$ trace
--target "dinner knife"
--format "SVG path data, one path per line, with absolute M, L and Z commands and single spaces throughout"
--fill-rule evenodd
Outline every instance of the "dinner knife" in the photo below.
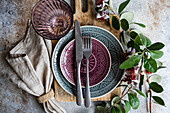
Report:
M 80 29 L 80 25 L 78 21 L 79 20 L 75 20 L 75 44 L 76 54 L 76 58 L 77 72 L 76 71 L 77 77 L 77 82 L 76 86 L 77 90 L 77 95 L 76 99 L 77 105 L 81 106 L 83 104 L 83 100 L 82 89 L 81 85 L 80 70 L 81 62 L 83 58 L 83 54 L 82 41 L 82 37 Z

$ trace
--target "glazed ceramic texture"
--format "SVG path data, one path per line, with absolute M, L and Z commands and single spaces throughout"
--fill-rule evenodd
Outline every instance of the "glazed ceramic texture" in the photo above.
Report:
M 114 35 L 113 35 L 109 32 L 99 27 L 91 26 L 82 26 L 81 29 L 82 33 L 90 33 L 93 38 L 95 38 L 103 43 L 107 48 L 110 53 L 111 59 L 111 67 L 109 72 L 107 76 L 102 82 L 97 85 L 90 88 L 91 96 L 93 98 L 95 98 L 103 96 L 111 91 L 116 88 L 122 77 L 124 72 L 124 70 L 119 69 L 120 64 L 124 61 L 124 59 L 122 55 L 124 51 L 120 43 Z M 66 44 L 67 44 L 72 40 L 74 39 L 74 31 L 72 30 L 64 37 L 58 42 L 54 50 L 52 58 L 52 68 L 56 79 L 62 88 L 70 94 L 75 95 L 76 95 L 76 87 L 72 84 L 68 82 L 62 74 L 62 73 L 59 67 L 60 67 L 60 61 L 59 63 L 61 53 Z M 83 87 L 83 92 L 84 94 L 85 90 Z
M 93 86 L 98 84 L 102 81 L 104 80 L 108 73 L 110 69 L 111 63 L 110 53 L 109 53 L 107 49 L 101 42 L 94 38 L 92 38 L 92 54 L 89 58 L 89 80 L 90 86 Z M 60 66 L 62 73 L 67 80 L 74 85 L 75 85 L 76 81 L 76 70 L 75 53 L 75 47 L 74 49 L 75 44 L 75 40 L 73 40 L 67 44 L 63 50 L 60 57 Z M 81 74 L 81 83 L 83 87 L 85 86 L 86 82 L 86 58 L 84 57 L 81 63 L 81 70 L 80 68 Z
M 57 0 L 40 0 L 34 7 L 32 11 L 32 23 L 34 28 L 38 34 L 47 39 L 58 39 L 62 37 L 67 34 L 72 26 L 73 22 L 73 13 L 71 8 L 65 1 Z

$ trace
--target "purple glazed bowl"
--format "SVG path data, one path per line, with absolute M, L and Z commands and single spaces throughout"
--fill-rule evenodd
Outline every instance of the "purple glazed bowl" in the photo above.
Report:
M 32 11 L 32 13 L 31 18 L 33 27 L 38 34 L 43 37 L 47 39 L 53 40 L 54 39 L 58 39 L 66 35 L 70 30 L 72 26 L 73 22 L 73 13 L 71 7 L 63 0 L 39 0 L 41 1 L 37 2 Z
M 104 44 L 103 44 L 99 41 L 96 39 L 92 38 L 92 54 L 89 58 L 89 79 L 90 87 L 94 86 L 98 84 L 103 81 L 108 74 L 109 71 L 111 66 L 111 59 L 109 51 L 107 49 Z M 67 44 L 64 48 L 61 54 L 60 59 L 60 65 L 61 71 L 63 75 L 71 84 L 75 85 L 76 77 L 76 63 L 74 59 L 75 59 L 74 44 L 75 41 L 73 40 Z M 84 87 L 86 83 L 86 61 L 85 57 L 84 57 L 81 63 L 80 74 L 81 72 L 81 85 Z

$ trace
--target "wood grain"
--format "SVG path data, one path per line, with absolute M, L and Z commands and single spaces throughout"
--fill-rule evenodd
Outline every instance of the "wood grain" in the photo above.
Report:
M 81 26 L 88 25 L 92 25 L 96 26 L 101 27 L 109 31 L 113 34 L 120 40 L 120 31 L 116 31 L 116 30 L 110 28 L 107 24 L 108 23 L 102 22 L 96 19 L 94 11 L 93 2 L 93 0 L 88 0 L 88 11 L 86 12 L 82 12 L 81 5 L 81 0 L 75 0 L 75 8 L 74 21 L 76 18 L 79 22 Z M 76 99 L 76 97 L 67 93 L 67 92 L 63 90 L 59 84 L 58 84 L 56 80 L 54 80 L 55 95 L 55 99 L 58 101 L 75 101 Z M 117 95 L 121 95 L 121 88 L 116 88 L 116 89 L 104 96 L 99 98 L 92 99 L 92 101 L 110 101 L 113 96 Z M 54 47 L 57 41 L 53 41 L 53 45 Z

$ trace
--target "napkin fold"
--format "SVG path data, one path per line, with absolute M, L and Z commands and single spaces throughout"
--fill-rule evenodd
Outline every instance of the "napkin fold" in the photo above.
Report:
M 38 35 L 33 28 L 29 19 L 27 30 L 25 36 L 9 53 L 6 58 L 6 59 L 16 74 L 10 76 L 11 80 L 16 84 L 18 85 L 18 87 L 33 95 L 38 97 L 39 102 L 43 103 L 44 108 L 47 113 L 52 113 L 50 112 L 57 113 L 66 113 L 64 109 L 58 104 L 54 97 L 54 94 L 53 89 L 51 89 L 52 84 L 53 80 L 53 74 L 51 68 L 50 62 L 51 62 L 52 45 L 51 40 L 47 40 Z

